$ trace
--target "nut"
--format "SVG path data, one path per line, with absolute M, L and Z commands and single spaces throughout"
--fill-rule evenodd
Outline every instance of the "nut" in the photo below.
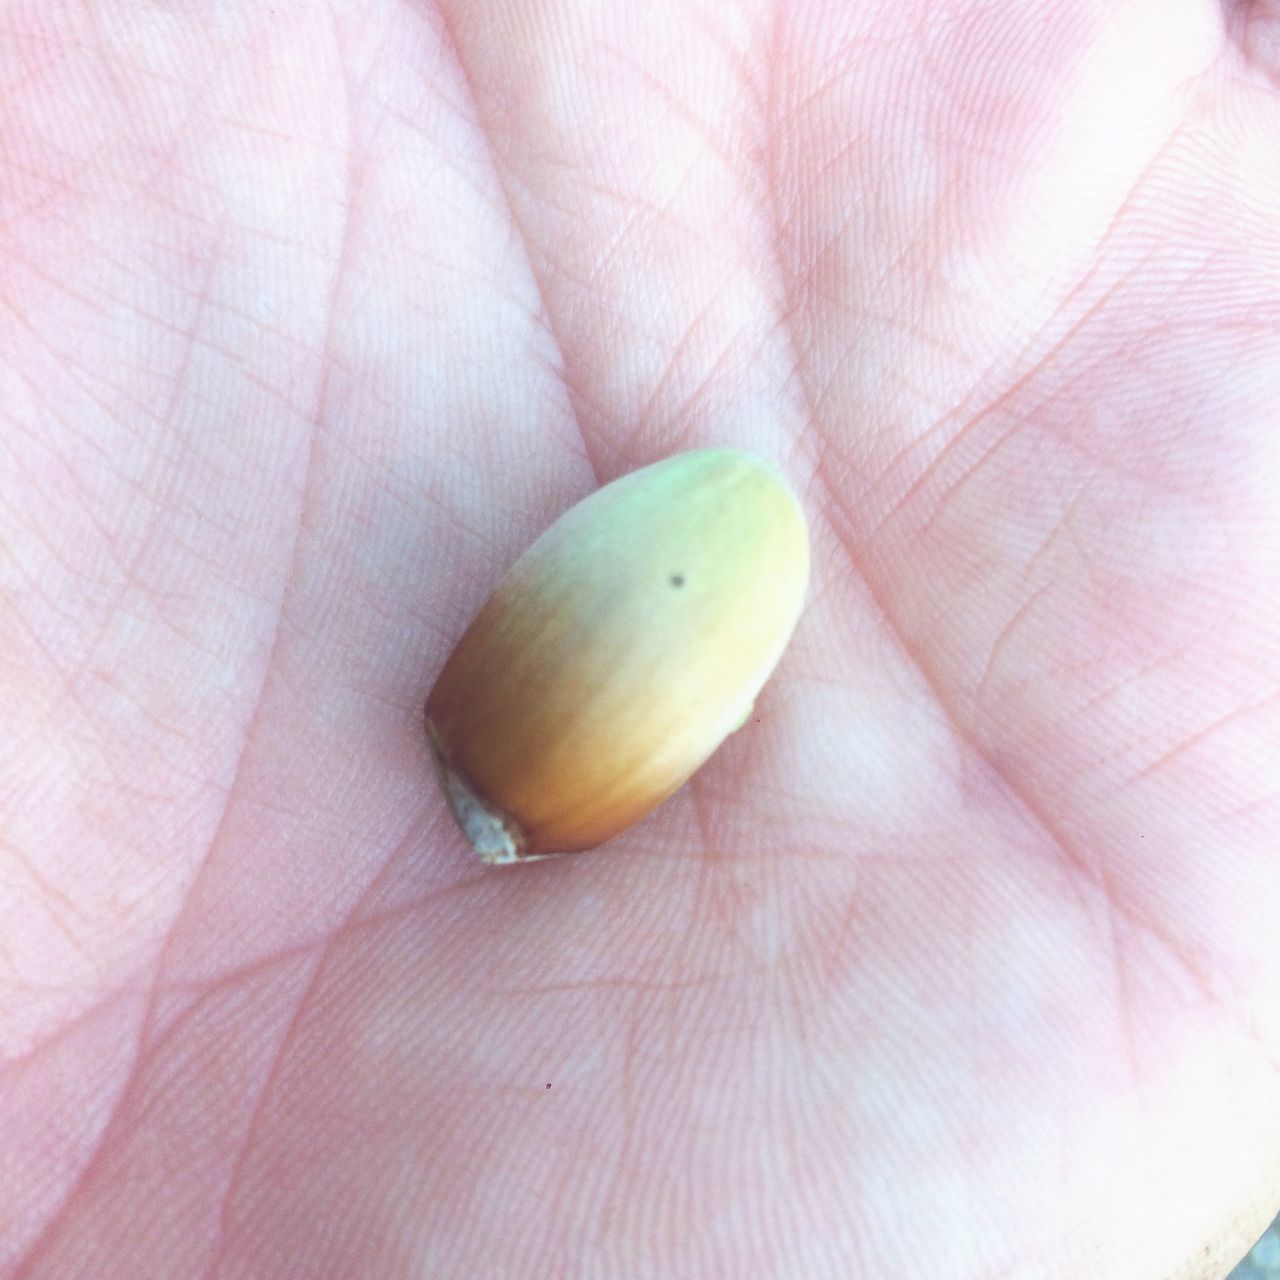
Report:
M 462 637 L 426 701 L 427 734 L 448 802 L 461 828 L 485 862 L 503 864 L 592 848 L 632 825 L 680 787 L 743 721 L 790 638 L 803 604 L 810 562 L 806 522 L 797 501 L 773 467 L 740 450 L 721 448 L 686 452 L 624 476 L 594 493 L 563 514 L 516 562 Z

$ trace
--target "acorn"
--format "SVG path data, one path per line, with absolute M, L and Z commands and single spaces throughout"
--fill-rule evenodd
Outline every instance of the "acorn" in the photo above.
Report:
M 447 661 L 426 703 L 427 735 L 451 812 L 479 855 L 490 864 L 507 864 L 593 848 L 628 828 L 677 790 L 750 714 L 756 696 L 776 665 L 799 618 L 808 580 L 809 546 L 804 512 L 779 474 L 764 461 L 737 449 L 715 448 L 682 453 L 626 475 L 590 495 L 562 515 L 520 557 L 474 619 Z

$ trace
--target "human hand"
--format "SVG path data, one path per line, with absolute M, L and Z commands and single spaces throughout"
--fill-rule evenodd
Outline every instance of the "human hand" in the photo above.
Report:
M 1280 117 L 1264 2 L 689 3 L 488 2 L 179 6 L 13 0 L 0 35 L 0 440 L 5 735 L 0 770 L 0 1276 L 458 1278 L 1126 1280 L 1221 1277 L 1280 1200 L 1280 823 L 1280 451 Z M 604 852 L 491 873 L 463 848 L 430 773 L 420 707 L 434 674 L 492 584 L 539 530 L 598 483 L 679 448 L 739 443 L 779 462 L 803 496 L 815 540 L 811 605 L 754 718 L 681 794 Z

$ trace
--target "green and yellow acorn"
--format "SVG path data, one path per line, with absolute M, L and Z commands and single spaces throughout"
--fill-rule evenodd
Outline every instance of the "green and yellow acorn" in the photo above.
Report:
M 593 848 L 631 826 L 681 786 L 749 714 L 756 696 L 781 656 L 803 607 L 810 553 L 805 518 L 792 493 L 772 466 L 737 449 L 717 448 L 682 453 L 608 483 L 562 515 L 516 562 L 459 641 L 426 701 L 427 734 L 449 804 L 460 826 L 484 861 L 500 864 Z

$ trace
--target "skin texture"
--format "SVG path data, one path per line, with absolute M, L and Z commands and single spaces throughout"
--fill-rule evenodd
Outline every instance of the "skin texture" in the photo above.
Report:
M 777 1 L 461 0 L 269 5 L 7 0 L 0 26 L 0 1276 L 30 1280 L 94 1277 L 880 1280 L 928 1271 L 951 1280 L 1193 1280 L 1223 1276 L 1280 1203 L 1280 445 L 1280 19 L 1273 5 L 1204 0 Z M 755 715 L 690 786 L 606 853 L 487 872 L 461 844 L 432 778 L 419 716 L 431 680 L 486 593 L 542 527 L 601 481 L 683 447 L 738 443 L 780 463 L 807 504 L 815 543 L 811 604 Z

